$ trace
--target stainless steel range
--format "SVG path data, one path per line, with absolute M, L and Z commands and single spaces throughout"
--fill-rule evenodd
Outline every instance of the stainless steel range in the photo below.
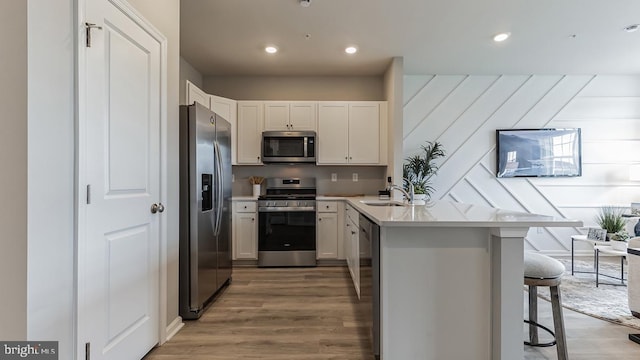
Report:
M 265 267 L 310 266 L 316 266 L 316 185 L 315 178 L 269 178 L 266 183 L 266 194 L 259 197 L 258 206 L 259 219 L 258 266 Z

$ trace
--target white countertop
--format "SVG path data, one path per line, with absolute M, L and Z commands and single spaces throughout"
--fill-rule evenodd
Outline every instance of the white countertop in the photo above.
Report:
M 465 204 L 445 201 L 433 201 L 426 205 L 402 206 L 378 206 L 366 205 L 363 201 L 381 202 L 377 196 L 364 196 L 366 197 L 342 198 L 359 211 L 381 226 L 400 227 L 566 227 L 583 226 L 582 221 L 499 209 L 469 204 Z
M 259 200 L 255 197 L 251 196 L 232 196 L 232 201 L 255 201 Z

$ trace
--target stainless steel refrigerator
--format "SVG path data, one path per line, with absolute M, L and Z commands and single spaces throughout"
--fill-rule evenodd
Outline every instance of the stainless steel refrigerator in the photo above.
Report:
M 196 319 L 200 317 L 204 308 L 216 292 L 231 280 L 231 125 L 224 118 L 197 103 L 180 107 L 180 148 L 180 215 L 179 264 L 180 314 L 183 319 Z

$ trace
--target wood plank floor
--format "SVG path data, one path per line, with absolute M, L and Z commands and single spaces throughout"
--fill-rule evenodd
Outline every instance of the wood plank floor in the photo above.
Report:
M 164 345 L 155 349 L 143 359 L 147 360 L 224 360 L 249 359 L 278 360 L 294 359 L 307 360 L 373 360 L 367 335 L 367 329 L 358 313 L 354 290 L 346 268 L 336 267 L 273 269 L 234 268 L 232 283 L 206 311 L 199 321 L 187 321 L 185 327 L 172 339 Z M 609 359 L 624 360 L 640 360 L 640 346 L 626 339 L 629 333 L 640 333 L 633 329 L 616 325 L 564 309 L 564 314 L 570 360 L 597 360 Z M 525 347 L 525 360 L 544 359 L 556 359 L 555 347 L 545 348 Z M 541 323 L 551 326 L 551 308 L 548 302 L 539 300 L 539 318 Z M 523 303 L 526 296 L 523 292 Z
M 305 360 L 369 360 L 373 358 L 367 335 L 368 330 L 358 313 L 356 297 L 348 271 L 342 267 L 319 267 L 278 269 L 234 268 L 232 283 L 206 311 L 198 321 L 189 321 L 175 337 L 146 356 L 146 360 L 177 360 L 181 359 L 202 360 L 263 359 L 270 360 L 300 359 Z

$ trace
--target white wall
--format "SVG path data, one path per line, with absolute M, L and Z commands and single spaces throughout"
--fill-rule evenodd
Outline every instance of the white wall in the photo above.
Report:
M 355 77 L 331 76 L 205 76 L 203 90 L 209 94 L 230 98 L 236 100 L 316 100 L 320 101 L 343 100 L 350 100 L 354 101 L 363 100 L 379 101 L 384 100 L 383 83 L 381 76 L 361 76 Z
M 72 0 L 28 0 L 28 217 L 28 339 L 33 340 L 44 340 L 59 341 L 59 355 L 61 359 L 72 359 L 74 339 L 74 241 L 74 153 L 75 149 L 74 60 L 75 39 L 72 24 L 75 19 Z
M 0 43 L 2 47 L 0 54 L 0 63 L 2 67 L 0 74 L 0 148 L 0 230 L 0 303 L 0 340 L 25 340 L 27 335 L 27 225 L 26 217 L 27 211 L 27 61 L 27 3 L 22 1 L 2 0 L 0 4 Z
M 639 184 L 628 182 L 629 165 L 640 163 L 640 76 L 551 76 L 533 75 L 487 76 L 465 75 L 457 76 L 429 75 L 425 76 L 405 76 L 404 119 L 404 157 L 413 154 L 425 140 L 437 140 L 443 144 L 447 154 L 434 184 L 437 198 L 578 219 L 583 220 L 586 226 L 595 226 L 594 217 L 601 205 L 629 206 L 630 202 L 640 200 Z M 582 127 L 583 153 L 583 176 L 575 178 L 526 178 L 496 179 L 495 174 L 495 129 L 500 128 L 539 128 L 544 127 Z M 570 250 L 570 235 L 585 231 L 577 228 L 531 229 L 527 238 L 526 248 L 552 254 L 567 254 Z
M 179 220 L 178 216 L 179 198 L 178 189 L 179 185 L 178 168 L 178 127 L 180 60 L 179 50 L 180 46 L 180 0 L 129 0 L 132 6 L 138 10 L 143 16 L 167 38 L 168 50 L 167 61 L 167 116 L 168 120 L 167 139 L 167 180 L 168 198 L 162 201 L 166 208 L 164 213 L 167 224 L 167 238 L 168 242 L 166 250 L 168 261 L 166 265 L 167 277 L 167 309 L 166 313 L 168 332 L 174 331 L 176 323 L 179 319 L 178 312 L 178 234 Z

